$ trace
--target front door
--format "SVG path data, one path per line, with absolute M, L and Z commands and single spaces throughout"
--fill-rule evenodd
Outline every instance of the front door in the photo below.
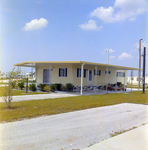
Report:
M 92 85 L 92 70 L 88 70 L 88 85 Z
M 49 77 L 50 77 L 49 73 L 49 69 L 43 69 L 43 83 L 49 83 Z

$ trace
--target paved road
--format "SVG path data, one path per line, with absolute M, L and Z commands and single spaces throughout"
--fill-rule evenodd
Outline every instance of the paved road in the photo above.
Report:
M 131 128 L 140 126 L 143 124 L 148 122 L 148 105 L 134 104 L 129 104 L 125 103 L 116 105 L 90 109 L 73 112 L 56 115 L 47 116 L 43 117 L 20 121 L 2 124 L 0 124 L 0 150 L 9 150 L 7 149 L 16 150 L 37 150 L 35 149 L 44 150 L 59 150 L 63 149 L 64 150 L 81 149 L 87 147 L 91 145 L 99 142 L 110 137 L 110 133 L 112 133 L 120 131 L 127 130 Z

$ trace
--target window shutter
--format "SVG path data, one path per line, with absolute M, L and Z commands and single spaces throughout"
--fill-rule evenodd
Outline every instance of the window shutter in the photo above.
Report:
M 66 73 L 65 74 L 66 78 L 67 76 L 67 68 L 65 68 Z
M 77 68 L 77 77 L 79 77 L 79 68 Z
M 99 70 L 99 76 L 101 76 L 101 70 Z
M 84 69 L 84 77 L 86 77 L 86 69 Z
M 59 69 L 59 78 L 60 76 L 60 67 Z
M 95 74 L 95 69 L 94 71 L 94 76 Z

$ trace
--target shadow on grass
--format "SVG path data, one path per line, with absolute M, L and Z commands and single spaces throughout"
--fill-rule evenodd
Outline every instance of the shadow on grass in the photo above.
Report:
M 9 106 L 3 106 L 1 109 L 1 110 L 6 111 L 13 110 L 21 108 L 17 106 L 13 106 L 7 107 Z

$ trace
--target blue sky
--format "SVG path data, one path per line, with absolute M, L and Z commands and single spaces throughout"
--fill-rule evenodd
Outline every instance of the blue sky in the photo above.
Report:
M 148 31 L 147 27 L 148 23 L 148 2 L 144 0 L 81 0 L 1 0 L 0 11 L 0 52 L 1 59 L 0 66 L 0 70 L 3 72 L 8 72 L 13 68 L 13 64 L 25 61 L 73 61 L 77 60 L 103 63 L 107 63 L 108 57 L 107 49 L 109 49 L 109 57 L 110 55 L 109 63 L 113 65 L 118 65 L 138 68 L 139 46 L 138 48 L 139 41 L 142 37 L 142 51 L 144 46 L 147 47 L 147 55 L 148 53 Z M 22 68 L 22 71 L 30 72 L 31 69 Z M 146 73 L 148 74 L 148 54 L 147 59 Z

